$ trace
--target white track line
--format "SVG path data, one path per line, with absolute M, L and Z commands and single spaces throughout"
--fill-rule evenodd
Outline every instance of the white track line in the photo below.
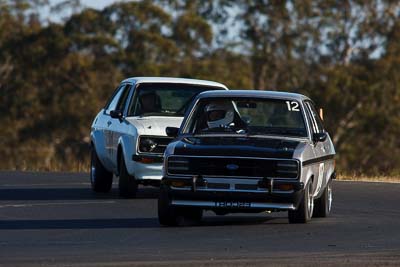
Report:
M 370 179 L 372 180 L 365 179 L 359 180 L 343 179 L 337 179 L 334 181 L 341 182 L 354 182 L 371 183 L 381 183 L 396 184 L 400 183 L 400 180 L 391 180 L 387 181 L 381 180 L 376 180 Z
M 39 206 L 47 206 L 74 205 L 81 205 L 100 204 L 113 204 L 117 202 L 113 201 L 88 201 L 84 202 L 80 201 L 82 202 L 59 202 L 53 203 L 39 203 L 31 204 L 33 203 L 17 204 L 10 204 L 0 205 L 0 208 L 21 208 Z
M 57 186 L 82 185 L 90 185 L 90 183 L 88 182 L 81 183 L 83 182 L 79 183 L 44 183 L 26 184 L 1 184 L 0 187 L 27 187 L 44 186 Z

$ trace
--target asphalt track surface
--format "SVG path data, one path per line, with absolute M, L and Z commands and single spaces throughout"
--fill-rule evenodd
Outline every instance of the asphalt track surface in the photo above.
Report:
M 400 266 L 400 184 L 349 182 L 334 182 L 334 207 L 330 218 L 314 219 L 310 223 L 302 225 L 288 225 L 287 212 L 217 216 L 210 212 L 206 213 L 201 226 L 161 227 L 157 219 L 157 188 L 141 187 L 137 199 L 119 199 L 115 185 L 110 194 L 95 194 L 91 192 L 87 174 L 0 172 L 0 266 L 118 266 L 263 266 L 267 265 L 294 266 L 302 265 L 347 266 L 379 266 L 383 265 Z

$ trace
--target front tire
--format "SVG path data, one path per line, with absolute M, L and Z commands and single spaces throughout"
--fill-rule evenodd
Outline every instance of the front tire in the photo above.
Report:
M 159 194 L 158 203 L 158 218 L 159 222 L 161 225 L 170 226 L 177 226 L 178 224 L 178 208 L 171 205 L 171 203 L 170 199 L 168 195 L 168 191 L 165 185 L 161 185 Z
M 158 218 L 161 225 L 169 226 L 188 225 L 195 225 L 200 223 L 202 219 L 203 211 L 201 208 L 191 207 L 176 207 L 171 205 L 171 200 L 168 194 L 168 191 L 165 185 L 161 185 L 160 190 L 158 201 Z
M 125 161 L 123 155 L 121 154 L 119 162 L 120 163 L 119 174 L 119 195 L 124 198 L 135 198 L 137 193 L 138 185 L 136 180 L 134 176 L 129 175 L 128 170 L 127 172 Z
M 332 207 L 333 198 L 332 181 L 330 180 L 327 184 L 325 188 L 323 193 L 320 198 L 316 200 L 314 212 L 313 216 L 316 217 L 326 217 L 330 214 Z
M 112 187 L 113 174 L 112 172 L 108 172 L 102 164 L 98 157 L 98 156 L 94 147 L 93 146 L 91 153 L 91 161 L 90 176 L 91 186 L 93 191 L 96 192 L 106 193 L 110 191 Z
M 312 194 L 312 182 L 310 181 L 305 188 L 302 200 L 301 201 L 297 210 L 289 211 L 288 214 L 289 223 L 306 223 L 311 220 L 312 214 L 313 214 L 314 204 L 314 200 Z

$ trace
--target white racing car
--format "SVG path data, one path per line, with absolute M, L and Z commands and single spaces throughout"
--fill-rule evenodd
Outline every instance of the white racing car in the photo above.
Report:
M 119 176 L 119 192 L 122 197 L 135 197 L 138 184 L 158 186 L 162 177 L 162 166 L 164 150 L 172 138 L 166 135 L 166 126 L 179 127 L 188 106 L 195 97 L 201 92 L 209 90 L 227 90 L 227 86 L 214 82 L 194 79 L 137 77 L 123 80 L 106 105 L 96 116 L 91 127 L 91 144 L 92 148 L 90 177 L 92 188 L 95 192 L 109 192 L 112 186 L 113 174 Z

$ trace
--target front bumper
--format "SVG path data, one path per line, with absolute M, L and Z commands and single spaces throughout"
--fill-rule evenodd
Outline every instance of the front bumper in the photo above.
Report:
M 164 177 L 161 183 L 167 187 L 171 206 L 187 206 L 200 207 L 205 209 L 218 210 L 244 211 L 247 210 L 296 210 L 302 198 L 304 190 L 304 184 L 297 180 L 267 179 L 245 179 L 200 177 L 201 181 L 199 182 L 199 177 L 185 178 L 176 178 Z
M 127 168 L 130 175 L 134 176 L 136 180 L 159 181 L 162 179 L 162 174 L 163 156 L 153 156 L 133 155 L 131 161 L 126 163 Z

